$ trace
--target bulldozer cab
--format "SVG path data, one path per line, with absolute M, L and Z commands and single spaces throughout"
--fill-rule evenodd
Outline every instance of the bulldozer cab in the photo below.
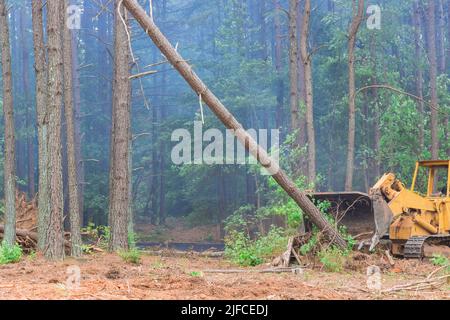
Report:
M 421 194 L 429 198 L 437 198 L 450 197 L 450 160 L 442 160 L 438 161 L 423 161 L 417 162 L 412 184 L 411 191 Z

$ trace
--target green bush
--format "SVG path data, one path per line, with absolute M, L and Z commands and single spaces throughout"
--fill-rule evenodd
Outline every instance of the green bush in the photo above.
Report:
M 21 247 L 17 245 L 12 246 L 4 244 L 0 244 L 0 265 L 8 264 L 12 263 L 16 263 L 20 261 L 22 257 L 23 253 Z
M 100 247 L 104 249 L 108 247 L 108 244 L 111 236 L 110 233 L 110 227 L 106 226 L 97 226 L 93 223 L 89 223 L 87 227 L 81 229 L 82 233 L 86 235 L 89 239 L 89 240 L 93 242 Z M 83 250 L 85 253 L 89 253 L 90 251 L 91 246 L 83 246 Z
M 141 252 L 137 248 L 133 248 L 129 250 L 124 250 L 118 251 L 118 255 L 127 263 L 136 264 L 140 264 L 141 260 Z
M 318 256 L 326 271 L 333 272 L 339 272 L 343 271 L 348 254 L 347 252 L 339 249 L 333 246 L 323 249 L 319 252 Z
M 288 238 L 282 229 L 273 227 L 267 235 L 261 236 L 254 240 L 250 239 L 244 232 L 232 232 L 227 236 L 225 254 L 232 262 L 242 266 L 257 266 L 274 257 L 280 254 L 285 250 Z

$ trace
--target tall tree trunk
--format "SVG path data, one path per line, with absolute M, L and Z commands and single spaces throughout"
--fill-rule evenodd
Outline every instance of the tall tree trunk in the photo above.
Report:
M 430 64 L 430 80 L 431 102 L 431 138 L 432 142 L 431 149 L 432 159 L 437 160 L 439 157 L 439 145 L 438 110 L 437 112 L 439 101 L 438 103 L 437 82 L 438 64 L 436 50 L 436 9 L 434 0 L 428 0 L 428 11 L 427 15 L 428 25 L 428 53 Z
M 420 149 L 418 153 L 419 155 L 423 153 L 424 149 L 425 141 L 424 126 L 423 117 L 425 114 L 425 107 L 423 99 L 423 73 L 422 58 L 423 58 L 421 34 L 422 26 L 420 14 L 419 3 L 418 1 L 415 1 L 413 5 L 414 6 L 413 21 L 414 28 L 415 48 L 415 56 L 418 63 L 415 65 L 417 66 L 416 73 L 416 95 L 421 99 L 417 102 L 417 106 L 419 113 L 420 117 L 420 121 L 418 125 L 419 129 L 419 143 Z
M 195 92 L 202 97 L 205 102 L 224 125 L 229 129 L 235 130 L 236 137 L 259 162 L 272 173 L 275 180 L 298 205 L 316 226 L 331 240 L 338 246 L 344 249 L 347 245 L 346 242 L 334 227 L 326 219 L 319 210 L 304 193 L 297 188 L 295 184 L 278 165 L 256 141 L 244 130 L 242 125 L 236 119 L 212 92 L 208 88 L 192 69 L 192 68 L 175 49 L 136 0 L 123 0 L 123 4 L 135 18 L 174 68 L 178 71 Z
M 113 148 L 111 156 L 112 161 L 111 165 L 110 184 L 110 218 L 111 236 L 109 246 L 110 251 L 115 251 L 128 248 L 128 238 L 129 196 L 129 178 L 130 122 L 130 91 L 131 91 L 129 78 L 130 74 L 129 66 L 130 62 L 130 56 L 127 32 L 128 25 L 125 11 L 122 5 L 119 9 L 120 1 L 116 1 L 115 6 L 115 38 L 114 43 L 115 49 L 114 66 L 113 101 L 112 122 L 113 120 L 112 143 Z
M 282 75 L 282 39 L 281 24 L 280 19 L 281 9 L 280 0 L 273 0 L 275 8 L 274 22 L 275 32 L 275 42 L 274 40 L 275 48 L 275 66 L 277 78 L 276 85 L 277 106 L 276 109 L 276 128 L 281 129 L 283 125 L 284 111 L 283 113 L 284 101 L 284 83 Z
M 3 107 L 5 131 L 4 140 L 4 183 L 5 205 L 5 220 L 4 243 L 10 246 L 14 245 L 16 241 L 16 221 L 15 198 L 15 135 L 14 116 L 13 103 L 12 82 L 11 59 L 11 52 L 9 35 L 8 16 L 7 8 L 4 0 L 0 0 L 0 32 L 3 91 Z
M 68 184 L 70 229 L 71 235 L 71 252 L 72 256 L 77 257 L 81 256 L 82 252 L 81 244 L 82 245 L 80 229 L 80 216 L 79 193 L 78 187 L 76 155 L 75 146 L 75 127 L 74 110 L 73 87 L 72 40 L 72 35 L 71 31 L 66 25 L 65 15 L 63 15 L 62 23 L 61 27 L 64 31 L 63 36 L 63 52 L 64 74 L 64 100 L 66 127 L 67 151 Z M 68 0 L 64 0 L 62 3 L 63 12 L 66 12 L 70 4 Z
M 74 109 L 75 151 L 75 156 L 77 167 L 77 177 L 79 197 L 80 217 L 80 226 L 83 226 L 84 222 L 84 216 L 83 212 L 84 206 L 84 187 L 85 175 L 84 162 L 82 157 L 81 144 L 82 137 L 81 133 L 80 122 L 81 102 L 80 79 L 79 69 L 78 48 L 78 43 L 77 39 L 78 32 L 72 31 L 72 59 L 73 81 L 73 91 L 74 89 L 73 98 Z
M 297 24 L 299 0 L 289 0 L 289 43 L 290 47 L 289 52 L 289 64 L 290 86 L 290 99 L 291 121 L 291 129 L 295 136 L 293 146 L 294 154 L 297 154 L 297 150 L 303 146 L 300 144 L 301 118 L 301 112 L 299 95 L 298 58 Z M 301 160 L 294 159 L 293 170 L 295 178 L 301 175 Z
M 308 43 L 311 12 L 311 0 L 305 0 L 300 48 L 302 59 L 304 66 L 304 73 L 306 101 L 306 124 L 308 148 L 308 182 L 314 185 L 316 181 L 316 155 L 315 151 L 316 147 L 315 139 L 313 97 L 313 88 L 312 65 L 311 55 L 308 51 Z
M 364 0 L 358 0 L 358 8 L 356 8 L 356 0 L 353 0 L 353 17 L 349 32 L 348 53 L 349 91 L 349 121 L 348 136 L 347 159 L 347 163 L 345 187 L 345 191 L 351 191 L 353 187 L 354 161 L 355 152 L 356 118 L 356 97 L 355 68 L 355 47 L 357 35 L 364 16 Z
M 61 260 L 64 258 L 63 213 L 64 204 L 63 193 L 62 159 L 61 120 L 63 100 L 62 96 L 63 90 L 62 31 L 60 27 L 61 16 L 61 6 L 59 0 L 49 0 L 47 3 L 47 25 L 48 47 L 48 106 L 49 124 L 48 157 L 49 191 L 50 201 L 50 212 L 47 233 L 45 234 L 46 240 L 44 251 L 46 258 L 52 260 Z
M 297 74 L 298 82 L 299 101 L 300 117 L 298 141 L 300 146 L 304 146 L 307 144 L 306 129 L 306 97 L 305 74 L 305 70 L 301 52 L 297 56 L 298 76 Z M 298 47 L 300 51 L 301 43 L 302 32 L 303 22 L 303 9 L 301 5 L 298 6 L 297 23 L 297 37 Z M 301 174 L 307 178 L 308 172 L 308 161 L 306 157 L 301 157 L 300 162 Z
M 38 198 L 38 248 L 42 251 L 44 250 L 49 218 L 50 208 L 50 204 L 48 187 L 48 121 L 47 98 L 47 79 L 46 70 L 47 66 L 43 30 L 43 17 L 42 0 L 32 0 L 32 7 L 33 36 L 34 46 L 34 53 L 35 61 L 34 65 L 36 76 L 36 104 L 37 116 L 38 138 L 38 167 L 39 175 Z
M 438 5 L 438 16 L 439 26 L 438 30 L 439 40 L 439 48 L 438 69 L 438 74 L 442 75 L 446 74 L 446 29 L 445 31 L 446 24 L 446 20 L 443 0 L 438 0 L 437 7 Z M 449 127 L 449 115 L 447 114 L 443 116 L 444 130 L 444 135 L 445 141 L 449 141 L 450 136 Z M 448 146 L 446 152 L 449 157 L 450 155 L 450 146 Z
M 30 87 L 29 83 L 30 79 L 29 74 L 29 68 L 30 54 L 28 45 L 28 41 L 26 29 L 26 6 L 24 5 L 20 7 L 20 34 L 22 41 L 22 71 L 23 91 L 25 103 L 24 102 L 26 113 L 26 126 L 27 133 L 26 138 L 27 160 L 27 189 L 29 198 L 33 198 L 35 196 L 34 161 L 33 129 L 32 120 L 30 110 Z
M 439 37 L 438 44 L 439 51 L 438 58 L 438 68 L 439 74 L 445 74 L 446 70 L 446 42 L 445 37 L 446 31 L 445 29 L 446 25 L 443 0 L 438 0 L 436 1 L 438 16 L 438 33 L 437 33 Z

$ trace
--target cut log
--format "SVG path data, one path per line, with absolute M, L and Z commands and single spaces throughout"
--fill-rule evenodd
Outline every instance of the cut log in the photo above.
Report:
M 29 238 L 32 240 L 37 242 L 38 237 L 37 233 L 21 229 L 16 229 L 16 233 L 17 237 Z M 0 233 L 3 234 L 4 232 L 4 225 L 0 225 Z
M 304 193 L 295 184 L 261 146 L 245 131 L 243 127 L 214 94 L 208 88 L 193 70 L 186 60 L 175 49 L 146 12 L 136 0 L 123 0 L 123 4 L 131 14 L 138 22 L 159 49 L 171 64 L 181 75 L 196 93 L 209 107 L 218 118 L 228 129 L 233 130 L 237 138 L 264 168 L 266 168 L 275 180 L 297 204 L 315 225 L 327 236 L 328 240 L 334 243 L 341 248 L 345 248 L 347 244 L 336 229 L 325 218 L 320 211 Z
M 16 237 L 18 238 L 19 242 L 25 242 L 19 240 L 24 240 L 29 239 L 36 245 L 38 241 L 38 234 L 35 232 L 30 231 L 22 229 L 16 229 Z M 4 237 L 3 236 L 4 230 L 4 225 L 0 225 L 0 238 Z M 70 241 L 65 240 L 64 244 L 65 244 L 66 249 L 71 247 Z M 36 248 L 32 248 L 30 249 L 34 249 Z

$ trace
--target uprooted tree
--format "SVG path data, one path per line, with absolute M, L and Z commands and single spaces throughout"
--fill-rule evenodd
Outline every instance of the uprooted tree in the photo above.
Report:
M 136 0 L 123 0 L 123 4 L 134 17 L 170 63 L 181 75 L 191 87 L 209 107 L 222 123 L 229 129 L 234 131 L 237 138 L 254 157 L 258 159 L 259 163 L 270 172 L 275 180 L 299 206 L 302 210 L 317 227 L 324 232 L 328 239 L 341 248 L 346 248 L 346 242 L 339 233 L 326 219 L 305 193 L 301 191 L 289 177 L 257 142 L 244 130 L 242 126 L 233 115 L 209 89 L 193 70 L 186 60 L 179 54 L 145 11 Z

